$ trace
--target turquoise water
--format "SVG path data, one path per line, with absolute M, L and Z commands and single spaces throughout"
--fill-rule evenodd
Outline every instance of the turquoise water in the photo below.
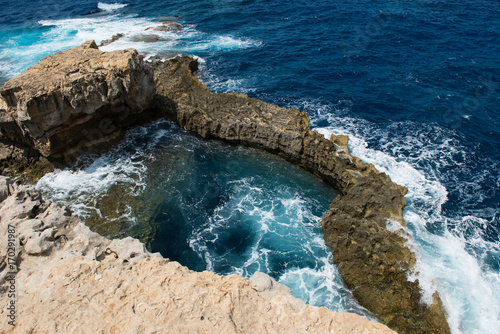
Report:
M 392 179 L 408 188 L 408 205 L 404 213 L 419 259 L 419 281 L 429 294 L 438 289 L 448 312 L 453 333 L 496 333 L 500 325 L 500 122 L 500 3 L 494 0 L 334 1 L 319 0 L 265 1 L 260 0 L 128 1 L 48 1 L 0 1 L 0 82 L 13 77 L 46 55 L 94 39 L 99 43 L 119 33 L 125 37 L 103 47 L 107 50 L 134 47 L 147 57 L 157 54 L 167 58 L 183 52 L 198 57 L 201 63 L 200 78 L 213 90 L 219 92 L 237 91 L 276 104 L 304 109 L 311 117 L 311 126 L 328 137 L 332 133 L 350 135 L 350 152 L 390 175 Z M 175 21 L 182 24 L 183 29 L 172 31 L 153 31 L 162 21 Z
M 150 249 L 197 271 L 209 270 L 223 275 L 237 274 L 249 279 L 255 271 L 265 272 L 292 289 L 293 294 L 312 304 L 336 310 L 349 310 L 369 317 L 368 313 L 353 299 L 331 262 L 331 251 L 324 244 L 319 221 L 333 199 L 338 195 L 337 191 L 302 169 L 274 156 L 253 149 L 231 146 L 215 141 L 208 141 L 179 129 L 170 122 L 162 121 L 131 130 L 120 144 L 108 154 L 84 159 L 79 167 L 49 174 L 40 180 L 38 187 L 52 200 L 69 206 L 75 214 L 85 219 L 98 231 L 110 237 L 122 237 L 130 235 L 149 240 Z

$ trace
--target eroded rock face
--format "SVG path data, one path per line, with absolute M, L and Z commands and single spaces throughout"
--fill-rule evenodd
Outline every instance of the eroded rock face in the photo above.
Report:
M 81 155 L 88 146 L 108 140 L 118 134 L 120 129 L 135 122 L 141 113 L 149 106 L 155 91 L 152 69 L 145 65 L 140 55 L 134 50 L 103 52 L 98 49 L 94 41 L 88 41 L 81 46 L 54 54 L 46 57 L 22 74 L 6 83 L 0 89 L 0 129 L 2 137 L 18 143 L 22 143 L 35 147 L 44 157 L 57 156 L 75 150 Z
M 392 182 L 386 174 L 378 172 L 373 165 L 365 163 L 349 154 L 346 136 L 333 136 L 328 140 L 318 133 L 310 130 L 308 115 L 296 109 L 286 109 L 238 94 L 213 94 L 192 74 L 197 68 L 197 61 L 188 57 L 181 57 L 163 63 L 159 62 L 154 63 L 157 92 L 155 104 L 165 115 L 185 129 L 196 132 L 207 138 L 217 138 L 234 143 L 257 147 L 279 155 L 311 171 L 340 190 L 343 196 L 336 197 L 321 222 L 326 244 L 332 249 L 334 262 L 339 265 L 339 272 L 362 304 L 381 318 L 390 327 L 401 333 L 450 333 L 439 296 L 435 293 L 433 306 L 421 303 L 422 293 L 418 283 L 408 280 L 415 264 L 415 256 L 405 244 L 409 237 L 402 229 L 398 231 L 387 229 L 387 223 L 405 225 L 402 215 L 405 204 L 406 189 Z
M 45 174 L 53 171 L 56 167 L 53 162 L 42 156 L 40 154 L 37 150 L 30 146 L 9 142 L 4 142 L 0 141 L 0 174 L 22 180 L 25 182 L 34 183 Z
M 39 193 L 31 187 L 14 185 L 9 179 L 0 176 L 0 234 L 6 236 L 14 230 L 15 251 L 7 257 L 7 238 L 0 238 L 0 333 L 55 333 L 60 332 L 83 333 L 277 333 L 347 333 L 386 334 L 395 333 L 382 324 L 374 323 L 360 316 L 343 312 L 337 313 L 322 307 L 313 307 L 291 296 L 288 288 L 259 272 L 249 281 L 237 275 L 221 276 L 208 272 L 193 272 L 178 264 L 146 251 L 144 245 L 135 239 L 108 240 L 93 232 L 65 209 L 44 201 Z M 13 283 L 16 291 L 15 327 L 8 324 L 10 299 L 6 291 Z

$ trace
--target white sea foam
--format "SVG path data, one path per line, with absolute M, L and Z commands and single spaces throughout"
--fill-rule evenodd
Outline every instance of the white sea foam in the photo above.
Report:
M 320 306 L 325 306 L 335 311 L 345 311 L 360 314 L 373 321 L 378 321 L 373 315 L 359 305 L 350 291 L 346 288 L 344 283 L 337 271 L 336 267 L 332 263 L 331 254 L 329 250 L 325 250 L 325 257 L 318 259 L 322 262 L 315 268 L 290 268 L 279 278 L 279 282 L 291 288 L 294 296 L 302 299 L 313 305 Z
M 88 217 L 91 211 L 96 209 L 97 203 L 104 194 L 113 186 L 120 183 L 124 183 L 129 184 L 131 193 L 139 192 L 144 188 L 143 175 L 146 167 L 140 162 L 135 162 L 130 159 L 118 159 L 114 162 L 104 158 L 97 160 L 87 168 L 75 171 L 71 170 L 59 170 L 55 172 L 47 174 L 38 181 L 37 188 L 46 194 L 50 194 L 50 199 L 56 202 L 68 205 L 74 212 L 78 216 L 84 218 Z
M 257 270 L 276 275 L 280 271 L 279 281 L 290 286 L 294 295 L 318 306 L 324 306 L 338 311 L 346 310 L 370 317 L 346 289 L 331 260 L 330 250 L 325 246 L 318 223 L 321 217 L 313 213 L 312 209 L 320 204 L 314 199 L 303 196 L 294 188 L 284 185 L 269 186 L 267 177 L 258 174 L 227 182 L 227 192 L 216 208 L 207 215 L 201 226 L 195 226 L 188 241 L 189 245 L 205 263 L 205 269 L 212 270 L 225 266 L 226 273 L 236 273 L 249 278 Z M 162 126 L 157 128 L 153 125 L 133 129 L 116 149 L 78 170 L 61 170 L 45 175 L 36 186 L 46 193 L 48 199 L 67 205 L 79 216 L 86 217 L 92 212 L 100 214 L 98 202 L 117 184 L 123 184 L 140 195 L 147 185 L 145 178 L 149 173 L 151 147 L 156 147 L 165 136 L 176 137 Z M 236 253 L 222 243 L 234 233 L 238 239 L 238 229 L 234 230 L 234 223 L 241 223 L 250 241 Z M 190 145 L 200 145 L 196 137 L 186 136 L 176 141 L 184 143 L 193 141 Z M 118 219 L 134 219 L 134 214 L 129 206 Z M 284 258 L 291 262 L 276 264 Z M 180 210 L 193 210 L 190 205 Z M 307 266 L 300 266 L 306 258 Z M 188 155 L 193 154 L 186 148 Z
M 228 198 L 218 206 L 210 216 L 206 224 L 194 230 L 190 242 L 191 248 L 204 259 L 207 270 L 216 270 L 218 266 L 227 264 L 232 251 L 222 252 L 213 248 L 214 243 L 233 229 L 232 224 L 242 219 L 249 231 L 252 242 L 243 253 L 238 253 L 241 261 L 232 266 L 231 272 L 249 278 L 256 270 L 272 274 L 276 267 L 276 255 L 293 259 L 307 259 L 308 267 L 298 267 L 289 263 L 283 263 L 286 269 L 279 278 L 280 282 L 289 286 L 296 297 L 302 298 L 309 303 L 339 311 L 343 310 L 355 312 L 370 317 L 368 313 L 359 305 L 345 287 L 332 262 L 330 251 L 325 245 L 320 233 L 319 224 L 321 217 L 312 213 L 311 208 L 317 205 L 312 198 L 305 198 L 287 186 L 279 185 L 275 187 L 261 186 L 262 179 L 258 175 L 227 182 L 230 189 Z
M 115 3 L 103 3 L 99 2 L 97 5 L 98 8 L 104 11 L 113 11 L 118 10 L 127 6 L 127 4 Z
M 108 153 L 98 158 L 90 159 L 91 163 L 82 162 L 84 167 L 77 169 L 56 170 L 43 176 L 36 185 L 37 189 L 41 191 L 52 201 L 69 206 L 78 217 L 87 218 L 93 212 L 99 213 L 97 205 L 113 186 L 125 183 L 131 196 L 138 196 L 146 187 L 145 175 L 147 170 L 146 161 L 154 159 L 148 151 L 147 147 L 155 147 L 169 132 L 163 129 L 158 129 L 142 149 L 138 149 L 132 153 L 125 153 L 127 147 L 136 146 L 135 139 L 147 133 L 147 127 L 138 127 L 128 133 L 126 137 L 120 145 Z M 134 221 L 134 217 L 128 215 L 129 220 Z M 163 122 L 152 123 L 152 127 Z
M 95 40 L 98 45 L 107 40 L 111 40 L 113 36 L 121 35 L 122 37 L 99 48 L 104 51 L 120 50 L 130 48 L 136 49 L 147 58 L 152 56 L 159 55 L 166 59 L 185 53 L 194 54 L 205 51 L 222 52 L 246 48 L 259 47 L 261 43 L 251 39 L 234 36 L 204 33 L 192 25 L 186 24 L 179 30 L 162 28 L 162 23 L 152 18 L 143 18 L 130 14 L 123 14 L 117 10 L 127 5 L 116 3 L 110 4 L 100 3 L 99 8 L 106 11 L 102 14 L 76 18 L 54 20 L 40 20 L 39 25 L 43 28 L 49 28 L 45 31 L 40 32 L 30 45 L 20 44 L 15 41 L 18 36 L 14 36 L 5 42 L 5 47 L 0 48 L 0 74 L 8 78 L 12 78 L 22 72 L 45 56 L 66 49 L 77 46 L 88 40 Z M 41 27 L 32 27 L 34 34 Z
M 406 186 L 409 190 L 406 196 L 408 204 L 403 214 L 408 226 L 405 230 L 415 239 L 412 248 L 416 249 L 418 260 L 416 277 L 425 292 L 424 301 L 430 303 L 434 290 L 439 292 L 449 316 L 448 320 L 453 333 L 494 333 L 500 328 L 500 273 L 485 266 L 487 256 L 499 257 L 500 249 L 498 243 L 485 241 L 478 229 L 473 226 L 486 226 L 489 222 L 475 216 L 445 216 L 441 208 L 448 198 L 448 191 L 437 177 L 447 178 L 451 176 L 441 174 L 440 170 L 445 167 L 462 168 L 463 160 L 466 154 L 444 130 L 437 128 L 421 130 L 417 125 L 414 132 L 408 129 L 415 128 L 410 124 L 392 125 L 393 128 L 406 127 L 406 137 L 398 138 L 391 137 L 391 128 L 379 129 L 368 121 L 341 116 L 336 110 L 322 109 L 309 111 L 313 115 L 312 124 L 318 124 L 321 119 L 327 119 L 330 125 L 326 127 L 318 127 L 314 129 L 329 138 L 331 134 L 340 134 L 349 135 L 349 149 L 352 154 L 360 158 L 365 162 L 374 164 L 379 171 L 387 173 L 396 183 Z M 477 184 L 471 185 L 457 185 L 458 189 L 463 189 L 463 201 L 480 201 L 467 186 L 479 191 Z M 385 152 L 370 148 L 367 141 L 375 139 Z M 399 227 L 391 225 L 395 230 Z
M 256 91 L 255 84 L 251 79 L 238 77 L 227 78 L 219 75 L 217 69 L 219 65 L 216 60 L 212 60 L 209 67 L 204 58 L 199 64 L 199 71 L 196 76 L 211 89 L 210 90 L 216 93 L 238 93 L 247 94 Z M 259 46 L 260 42 L 254 42 L 254 46 Z M 247 47 L 252 47 L 251 42 Z

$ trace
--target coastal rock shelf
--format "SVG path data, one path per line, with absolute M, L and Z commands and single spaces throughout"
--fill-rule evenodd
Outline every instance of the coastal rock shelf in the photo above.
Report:
M 3 138 L 33 146 L 45 157 L 66 157 L 87 152 L 81 147 L 103 142 L 139 119 L 146 120 L 160 115 L 186 129 L 197 133 L 206 138 L 217 138 L 231 143 L 256 147 L 280 156 L 310 171 L 340 191 L 342 195 L 335 199 L 321 221 L 325 242 L 332 250 L 334 263 L 338 265 L 340 273 L 360 303 L 375 314 L 391 328 L 401 333 L 450 333 L 439 295 L 435 292 L 432 306 L 422 302 L 422 291 L 417 280 L 411 281 L 416 261 L 414 253 L 406 246 L 410 236 L 403 231 L 405 224 L 403 217 L 406 189 L 392 182 L 386 174 L 378 172 L 374 166 L 350 155 L 347 136 L 333 136 L 329 139 L 310 129 L 307 114 L 296 109 L 283 108 L 240 94 L 214 94 L 194 76 L 197 66 L 197 61 L 189 57 L 181 57 L 165 62 L 144 63 L 135 51 L 103 53 L 90 41 L 79 47 L 46 58 L 32 68 L 43 68 L 41 78 L 26 73 L 6 83 L 0 90 L 0 126 Z M 55 64 L 68 60 L 66 55 L 80 53 L 87 57 L 85 68 L 86 74 L 79 76 L 78 72 L 69 72 L 62 75 L 58 67 L 46 66 L 48 59 Z M 113 79 L 103 86 L 114 87 L 112 82 L 120 82 L 122 89 L 105 91 L 92 83 L 98 78 L 101 83 L 111 75 Z M 111 57 L 117 57 L 106 70 L 109 74 L 98 76 L 103 69 L 101 61 L 95 61 L 93 57 Z M 31 87 L 44 87 L 44 93 L 29 95 L 23 95 Z M 77 87 L 95 87 L 84 94 L 72 90 L 73 84 Z M 71 78 L 72 73 L 78 73 L 78 81 L 67 80 L 60 86 L 60 78 Z M 97 137 L 88 134 L 96 128 L 105 134 Z M 120 67 L 124 64 L 138 70 L 139 73 Z M 104 132 L 101 127 L 111 121 Z M 100 94 L 88 93 L 97 90 Z M 31 92 L 42 91 L 37 88 Z
M 0 177 L 0 233 L 5 236 L 14 231 L 15 250 L 8 254 L 8 238 L 0 238 L 0 291 L 1 315 L 0 333 L 56 333 L 62 331 L 76 333 L 149 333 L 154 332 L 169 333 L 298 333 L 395 333 L 384 325 L 371 322 L 361 316 L 344 312 L 337 313 L 326 309 L 307 305 L 302 301 L 290 295 L 289 289 L 262 273 L 255 274 L 249 281 L 236 275 L 221 276 L 208 272 L 193 272 L 177 263 L 147 252 L 143 244 L 132 238 L 109 240 L 93 232 L 65 209 L 44 201 L 40 193 L 30 186 L 18 186 L 5 177 Z M 15 299 L 9 298 L 8 289 L 15 291 Z M 14 314 L 7 308 L 14 301 Z M 8 323 L 9 316 L 13 314 L 13 327 Z

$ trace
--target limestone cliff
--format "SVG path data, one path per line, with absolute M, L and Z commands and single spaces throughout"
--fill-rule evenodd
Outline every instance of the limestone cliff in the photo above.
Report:
M 224 277 L 208 272 L 193 272 L 177 263 L 147 252 L 143 244 L 134 239 L 108 240 L 93 232 L 65 209 L 45 202 L 37 191 L 28 186 L 17 186 L 5 177 L 0 177 L 0 235 L 6 236 L 0 239 L 0 332 L 5 333 L 205 333 L 381 333 L 395 333 L 383 325 L 371 322 L 360 316 L 343 312 L 336 313 L 326 309 L 310 306 L 290 295 L 289 290 L 265 274 L 257 273 L 250 281 L 235 275 Z M 8 234 L 12 234 L 15 250 L 8 251 Z M 12 299 L 15 311 L 11 312 Z M 15 291 L 15 298 L 8 292 Z M 8 323 L 14 319 L 13 326 Z
M 113 137 L 123 128 L 142 118 L 147 119 L 152 111 L 178 123 L 182 127 L 208 138 L 217 138 L 233 143 L 257 147 L 278 155 L 312 172 L 339 190 L 343 195 L 334 200 L 321 222 L 326 244 L 332 249 L 334 262 L 338 265 L 340 273 L 360 303 L 380 317 L 387 325 L 401 333 L 450 333 L 439 295 L 434 294 L 434 304 L 428 305 L 421 302 L 422 292 L 417 281 L 410 280 L 415 264 L 415 255 L 406 245 L 409 236 L 401 229 L 388 228 L 387 224 L 404 226 L 403 213 L 406 189 L 392 182 L 386 174 L 378 172 L 373 165 L 366 164 L 348 152 L 348 137 L 335 135 L 328 139 L 310 129 L 308 115 L 296 109 L 286 109 L 239 94 L 213 94 L 193 75 L 198 63 L 190 57 L 180 57 L 169 61 L 145 64 L 135 50 L 117 51 L 108 53 L 99 51 L 92 41 L 81 46 L 47 57 L 18 77 L 6 83 L 0 90 L 0 119 L 1 141 L 8 139 L 34 148 L 44 156 L 52 157 L 62 155 L 75 157 L 86 152 L 85 148 Z M 21 165 L 25 168 L 52 168 L 46 161 L 35 158 L 24 164 L 23 148 L 6 143 L 0 151 L 0 161 L 3 166 Z M 148 108 L 148 115 L 139 114 Z
M 118 134 L 120 129 L 133 123 L 142 112 L 149 106 L 155 91 L 152 69 L 145 65 L 140 55 L 134 50 L 107 52 L 100 51 L 92 40 L 78 47 L 47 56 L 24 73 L 6 83 L 0 90 L 0 132 L 2 138 L 33 146 L 45 157 L 61 155 L 70 151 L 79 150 L 79 154 L 85 153 L 86 147 L 102 141 L 108 140 Z

